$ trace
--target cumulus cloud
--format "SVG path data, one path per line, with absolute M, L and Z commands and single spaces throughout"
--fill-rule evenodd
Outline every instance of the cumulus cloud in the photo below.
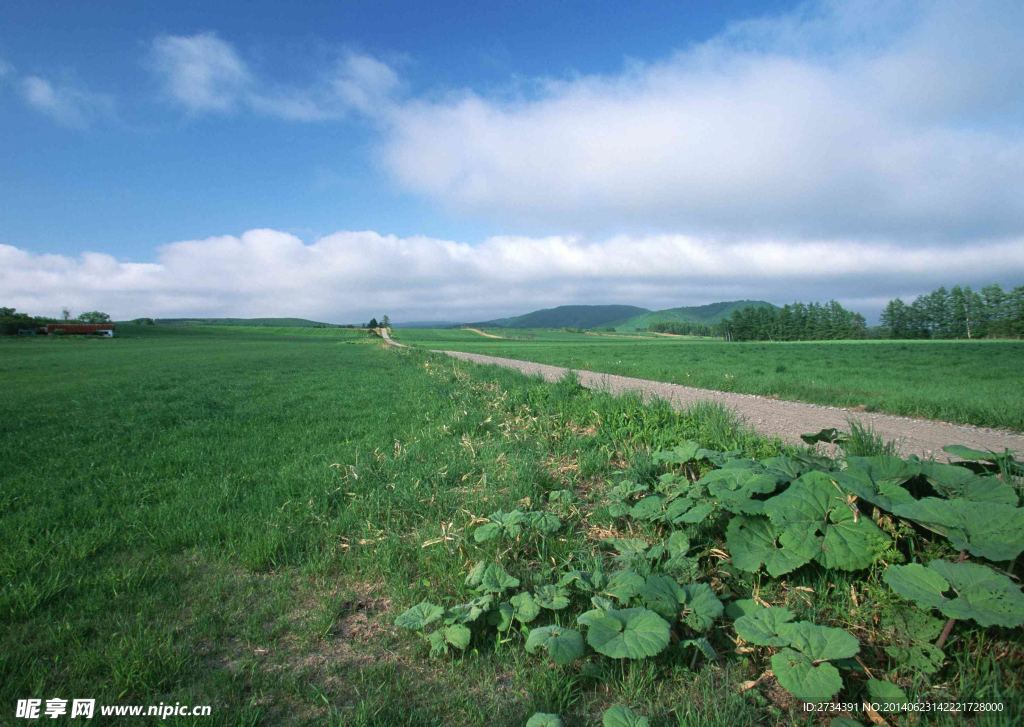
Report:
M 871 316 L 893 294 L 911 296 L 951 282 L 983 285 L 996 279 L 1007 284 L 1024 279 L 1024 239 L 988 241 L 967 250 L 951 250 L 936 246 L 913 249 L 882 243 L 826 239 L 797 242 L 768 239 L 729 241 L 680 235 L 617 236 L 596 240 L 558 236 L 538 238 L 499 236 L 475 245 L 427 237 L 400 238 L 371 231 L 343 231 L 308 242 L 281 231 L 258 229 L 243 234 L 171 243 L 159 248 L 155 262 L 126 262 L 104 254 L 86 253 L 78 257 L 33 254 L 13 246 L 0 245 L 0 301 L 31 312 L 56 314 L 63 305 L 76 310 L 102 309 L 120 318 L 140 316 L 299 316 L 338 322 L 357 321 L 387 312 L 393 319 L 475 320 L 567 303 L 628 303 L 652 307 L 668 307 L 726 299 L 763 298 L 778 303 L 835 297 Z
M 67 85 L 57 85 L 46 79 L 35 75 L 30 75 L 20 79 L 19 83 L 22 96 L 27 104 L 60 124 L 71 127 L 85 127 L 98 118 L 112 116 L 114 107 L 112 99 L 106 95 L 89 92 Z
M 414 100 L 391 108 L 381 143 L 381 159 L 401 185 L 455 210 L 524 229 L 573 230 L 594 234 L 637 229 L 719 234 L 897 239 L 921 245 L 1024 233 L 1024 78 L 1024 54 L 1011 52 L 1024 32 L 1024 5 L 1013 0 L 988 2 L 813 2 L 786 16 L 734 25 L 718 37 L 656 63 L 631 63 L 620 74 L 541 81 L 536 92 L 508 98 L 466 90 L 434 100 Z
M 322 121 L 342 118 L 353 110 L 363 113 L 379 113 L 389 101 L 389 97 L 399 86 L 398 76 L 390 66 L 371 56 L 350 51 L 345 53 L 325 72 L 305 86 L 281 85 L 260 77 L 252 70 L 233 45 L 210 32 L 187 36 L 160 35 L 151 43 L 152 66 L 159 76 L 168 98 L 193 113 L 225 113 L 243 109 L 292 121 Z

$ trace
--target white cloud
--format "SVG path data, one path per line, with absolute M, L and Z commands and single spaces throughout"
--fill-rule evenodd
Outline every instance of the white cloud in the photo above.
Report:
M 898 245 L 828 239 L 805 241 L 766 239 L 736 242 L 679 235 L 619 236 L 597 240 L 555 236 L 542 238 L 492 237 L 477 245 L 424 237 L 399 238 L 370 231 L 342 231 L 308 243 L 285 232 L 263 229 L 243 234 L 172 243 L 159 248 L 155 263 L 125 262 L 104 254 L 86 253 L 76 258 L 34 254 L 9 245 L 0 245 L 0 303 L 31 312 L 57 314 L 63 305 L 76 310 L 102 309 L 120 318 L 140 316 L 299 316 L 339 322 L 356 321 L 387 312 L 394 320 L 431 319 L 475 320 L 565 303 L 630 303 L 653 308 L 741 298 L 764 298 L 777 303 L 835 297 L 871 315 L 887 297 L 920 293 L 946 283 L 982 285 L 996 279 L 1007 284 L 1024 281 L 1024 239 L 984 242 L 968 250 L 950 250 L 937 246 L 909 249 Z
M 241 97 L 254 82 L 245 64 L 230 44 L 211 33 L 202 33 L 191 36 L 159 36 L 152 43 L 153 66 L 161 76 L 168 96 L 192 112 L 226 112 L 236 107 Z
M 328 70 L 305 86 L 276 84 L 260 76 L 251 69 L 232 44 L 210 32 L 189 36 L 159 36 L 153 42 L 151 50 L 154 69 L 160 77 L 169 98 L 194 113 L 224 113 L 243 109 L 292 121 L 318 121 L 340 119 L 353 110 L 365 113 L 378 113 L 399 86 L 399 79 L 392 68 L 375 57 L 348 51 Z
M 1018 2 L 959 3 L 822 2 L 805 5 L 789 16 L 736 25 L 718 37 L 655 64 L 630 63 L 620 74 L 541 82 L 539 93 L 511 98 L 487 96 L 468 90 L 435 100 L 412 101 L 389 108 L 381 145 L 382 160 L 402 185 L 452 209 L 522 229 L 575 230 L 601 235 L 614 230 L 663 230 L 721 234 L 900 239 L 916 244 L 1024 234 L 1024 72 L 1024 54 L 1013 52 L 1024 33 L 1024 5 Z
M 21 78 L 19 83 L 23 99 L 34 109 L 45 114 L 62 125 L 73 127 L 85 127 L 97 118 L 113 116 L 114 107 L 113 101 L 109 96 L 89 92 L 66 85 L 56 85 L 50 81 L 38 76 L 31 75 Z
M 368 114 L 379 113 L 389 105 L 391 97 L 397 90 L 400 84 L 397 74 L 390 66 L 371 56 L 349 52 L 339 63 L 331 84 L 337 95 L 353 108 Z

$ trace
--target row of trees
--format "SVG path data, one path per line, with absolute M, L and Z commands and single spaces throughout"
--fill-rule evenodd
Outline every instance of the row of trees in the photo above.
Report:
M 861 314 L 846 309 L 836 301 L 832 300 L 825 304 L 813 303 L 808 304 L 800 303 L 789 304 L 780 308 L 750 307 L 737 310 L 719 326 L 721 335 L 730 341 L 752 341 L 761 340 L 784 341 L 863 339 L 867 337 L 868 331 L 865 319 Z
M 720 336 L 721 332 L 718 326 L 714 324 L 692 322 L 674 321 L 668 322 L 659 322 L 651 325 L 648 330 L 654 332 L 678 335 L 703 336 L 707 337 Z
M 391 325 L 389 317 L 386 313 L 378 323 L 377 319 L 375 317 L 370 319 L 370 321 L 366 324 L 365 328 L 390 328 Z
M 997 337 L 1024 337 L 1024 285 L 1005 292 L 999 284 L 992 284 L 975 291 L 968 286 L 956 286 L 948 290 L 944 287 L 917 297 L 910 305 L 897 298 L 888 303 L 881 316 L 883 337 L 899 339 L 939 339 Z

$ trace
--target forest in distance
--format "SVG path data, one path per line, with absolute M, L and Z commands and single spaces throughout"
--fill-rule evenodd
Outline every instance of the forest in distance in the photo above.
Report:
M 891 300 L 882 311 L 879 326 L 868 326 L 864 315 L 847 309 L 835 300 L 824 303 L 792 303 L 779 308 L 748 307 L 735 311 L 726 319 L 716 324 L 673 321 L 651 324 L 650 331 L 681 335 L 714 336 L 733 341 L 857 340 L 870 338 L 915 340 L 924 339 L 1018 338 L 1024 335 L 1024 286 L 1017 286 L 1007 291 L 998 284 L 992 284 L 975 291 L 969 286 L 942 287 L 916 298 L 909 304 L 898 298 Z

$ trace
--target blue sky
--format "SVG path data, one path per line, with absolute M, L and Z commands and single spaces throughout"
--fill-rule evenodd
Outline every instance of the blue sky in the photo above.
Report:
M 0 9 L 0 298 L 35 313 L 96 307 L 120 315 L 297 315 L 347 321 L 389 311 L 393 318 L 477 318 L 561 303 L 631 303 L 653 307 L 757 297 L 780 302 L 835 296 L 871 314 L 891 295 L 911 296 L 939 284 L 1024 281 L 1024 94 L 1020 87 L 1024 10 L 1018 3 L 862 2 L 838 3 L 301 3 L 13 2 Z
M 0 184 L 11 192 L 0 221 L 0 236 L 33 251 L 75 254 L 86 248 L 136 259 L 148 259 L 158 243 L 267 226 L 312 236 L 344 229 L 373 229 L 401 235 L 422 234 L 471 240 L 509 230 L 442 210 L 390 184 L 372 163 L 373 128 L 357 115 L 334 123 L 297 123 L 272 117 L 230 116 L 194 117 L 169 104 L 152 73 L 150 43 L 156 37 L 212 32 L 237 47 L 268 81 L 288 86 L 308 84 L 340 52 L 355 51 L 394 61 L 411 94 L 463 87 L 509 92 L 519 79 L 617 71 L 627 59 L 656 60 L 680 46 L 710 38 L 732 19 L 764 12 L 772 3 L 652 3 L 628 11 L 621 3 L 492 3 L 329 2 L 297 3 L 124 2 L 80 3 L 17 2 L 0 11 L 0 57 L 19 70 L 112 98 L 114 111 L 79 128 L 12 107 L 15 101 L 5 94 L 0 121 L 4 160 Z

